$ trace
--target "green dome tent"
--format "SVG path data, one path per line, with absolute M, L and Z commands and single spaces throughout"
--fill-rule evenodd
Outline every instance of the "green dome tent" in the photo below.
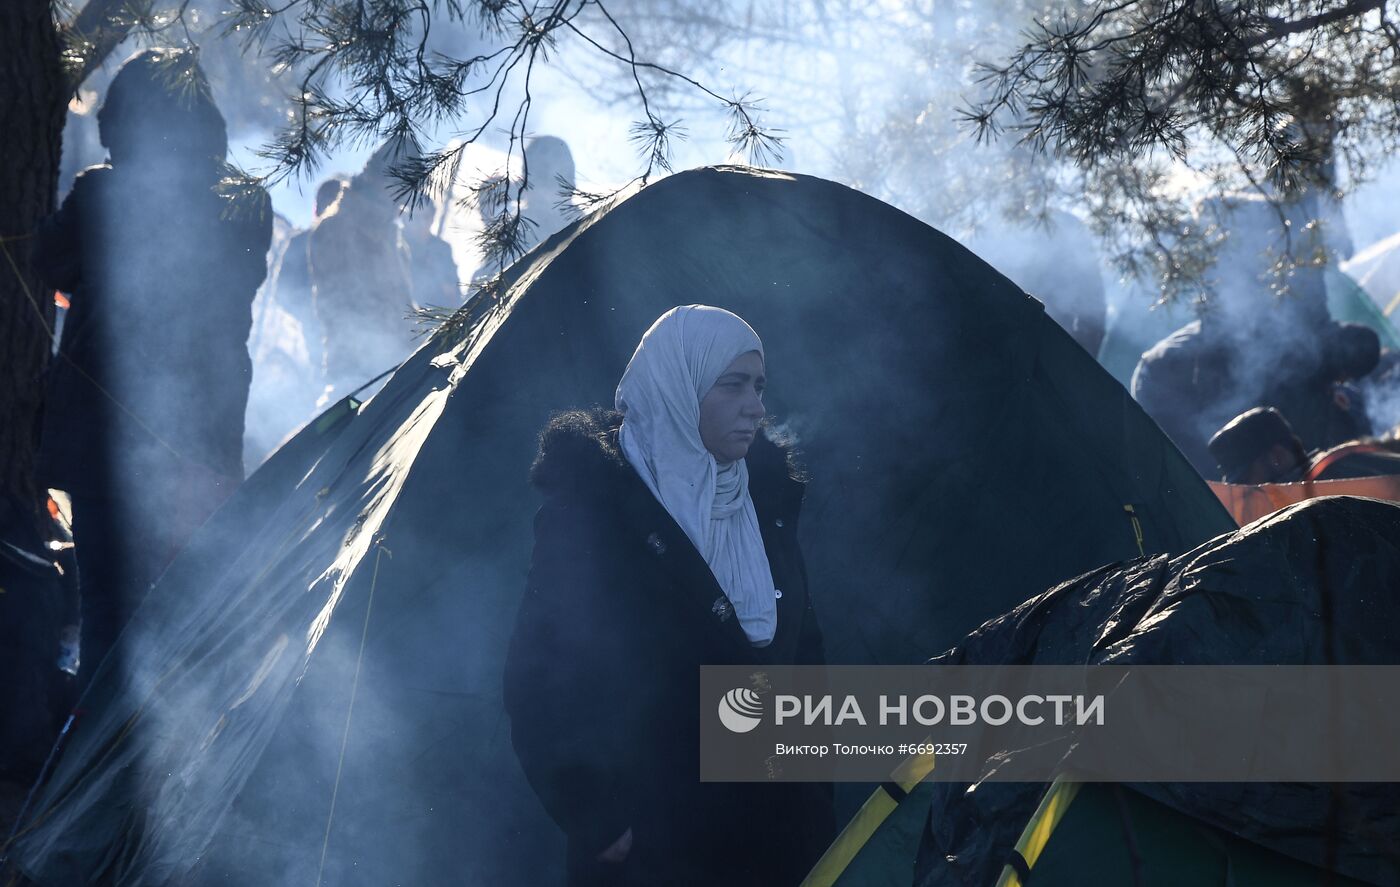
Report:
M 55 775 L 38 795 L 8 852 L 11 864 L 38 884 L 540 884 L 558 881 L 564 843 L 518 772 L 500 699 L 502 661 L 528 564 L 535 499 L 525 484 L 537 432 L 554 410 L 608 401 L 639 336 L 668 307 L 700 301 L 736 310 L 765 337 L 770 409 L 801 442 L 811 475 L 801 534 L 831 662 L 914 663 L 1067 576 L 1147 552 L 1184 551 L 1234 525 L 1204 483 L 1125 392 L 1028 297 L 954 241 L 873 198 L 817 178 L 722 167 L 673 175 L 551 237 L 509 270 L 502 302 L 468 330 L 451 323 L 427 342 L 358 413 L 325 417 L 274 455 L 206 526 L 153 590 L 88 694 Z

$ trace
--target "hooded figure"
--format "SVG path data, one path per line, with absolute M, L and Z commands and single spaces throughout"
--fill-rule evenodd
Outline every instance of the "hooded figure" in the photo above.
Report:
M 505 703 L 512 722 L 512 740 L 524 773 L 548 812 L 567 835 L 569 884 L 798 884 L 835 833 L 828 785 L 699 783 L 698 667 L 703 664 L 820 664 L 824 657 L 796 532 L 803 491 L 786 446 L 770 439 L 762 425 L 763 347 L 746 322 L 723 309 L 695 305 L 671 309 L 646 332 L 616 390 L 616 410 L 573 411 L 554 416 L 543 432 L 531 480 L 546 498 L 535 519 L 535 551 L 506 665 Z
M 72 295 L 58 354 L 50 369 L 39 466 L 41 482 L 72 494 L 75 546 L 82 590 L 82 660 L 87 671 L 96 665 L 146 588 L 190 535 L 242 478 L 242 437 L 252 369 L 247 349 L 255 293 L 264 278 L 273 225 L 267 192 L 226 164 L 227 137 L 224 123 L 192 51 L 152 49 L 134 55 L 115 76 L 97 119 L 109 161 L 80 173 L 58 212 L 38 231 L 38 263 L 47 284 Z

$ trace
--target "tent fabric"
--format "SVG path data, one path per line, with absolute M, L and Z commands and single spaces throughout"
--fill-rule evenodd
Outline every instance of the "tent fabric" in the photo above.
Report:
M 1400 599 L 1388 592 L 1400 586 L 1400 505 L 1365 498 L 1329 497 L 1309 500 L 1179 556 L 1157 555 L 1103 568 L 1063 584 L 982 627 L 936 661 L 947 664 L 1400 664 Z M 1333 839 L 1334 872 L 1369 883 L 1390 884 L 1400 882 L 1400 785 L 1356 783 L 1340 787 L 1340 797 L 1333 807 L 1329 786 L 1298 784 L 1194 784 L 1137 785 L 1143 794 L 1210 828 L 1220 829 L 1308 865 L 1323 866 Z M 921 845 L 915 882 L 923 887 L 992 884 L 1045 788 L 1028 784 L 986 783 L 974 786 L 939 784 L 933 787 L 930 814 Z M 1329 828 L 1329 810 L 1338 817 Z
M 165 574 L 118 643 L 119 663 L 97 674 L 60 764 L 9 851 L 11 862 L 39 885 L 557 883 L 564 841 L 530 792 L 512 753 L 500 698 L 502 662 L 529 561 L 535 496 L 526 484 L 538 432 L 554 411 L 608 401 L 637 340 L 658 315 L 676 304 L 711 303 L 739 313 L 765 337 L 769 408 L 800 441 L 811 476 L 800 534 L 831 662 L 914 663 L 1051 585 L 1096 566 L 1149 552 L 1184 551 L 1232 527 L 1221 504 L 1133 400 L 1024 293 L 951 239 L 873 198 L 817 178 L 728 167 L 677 173 L 555 234 L 506 272 L 502 301 L 474 324 L 448 323 L 331 436 L 304 429 L 252 476 Z
M 1383 316 L 1393 319 L 1400 304 L 1400 233 L 1395 233 L 1371 245 L 1340 264 L 1340 270 L 1354 280 L 1363 290 Z
M 850 819 L 803 881 L 802 887 L 825 887 L 838 882 L 849 885 L 855 883 L 898 884 L 902 875 L 907 882 L 908 871 L 891 870 L 880 861 L 909 860 L 908 849 L 916 846 L 923 813 L 927 807 L 924 781 L 933 769 L 933 755 L 909 756 L 870 796 Z M 860 873 L 858 878 L 847 877 L 847 871 Z M 863 861 L 852 869 L 852 864 L 858 857 Z
M 1400 349 L 1400 334 L 1391 318 L 1360 284 L 1343 270 L 1328 267 L 1324 273 L 1329 314 L 1335 321 L 1360 324 L 1368 327 L 1377 333 L 1382 346 L 1394 350 Z
M 1227 884 L 1233 887 L 1314 887 L 1323 883 L 1341 887 L 1364 887 L 1364 882 L 1336 875 L 1270 851 L 1225 831 L 1202 823 L 1125 786 L 1056 781 L 1028 823 L 1022 839 L 1036 849 L 1034 856 L 1024 853 L 1030 877 L 1022 879 L 1011 865 L 1004 866 L 995 887 L 1076 887 L 1086 883 L 1131 884 L 1137 887 L 1177 887 L 1184 884 Z

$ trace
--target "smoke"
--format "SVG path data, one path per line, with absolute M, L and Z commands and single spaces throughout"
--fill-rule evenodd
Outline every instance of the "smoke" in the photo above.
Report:
M 1361 388 L 1373 431 L 1379 435 L 1393 435 L 1400 434 L 1400 381 L 1393 374 L 1385 378 L 1370 380 Z
M 366 566 L 304 676 L 273 651 L 282 637 L 294 652 L 302 636 L 241 609 L 248 603 L 302 608 L 327 593 L 286 562 L 330 561 L 366 501 L 322 502 L 320 491 L 334 487 L 332 465 L 321 462 L 283 469 L 308 522 L 277 546 L 237 549 L 247 586 L 225 587 L 220 570 L 188 573 L 187 588 L 210 596 L 203 604 L 228 611 L 215 622 L 198 678 L 218 687 L 221 674 L 257 674 L 265 657 L 286 696 L 277 707 L 256 697 L 209 700 L 191 685 L 155 717 L 176 748 L 193 712 L 238 712 L 246 729 L 268 731 L 264 768 L 244 787 L 207 780 L 194 802 L 217 804 L 225 790 L 240 798 L 218 828 L 224 839 L 204 864 L 211 883 L 228 867 L 249 883 L 349 883 L 420 883 L 442 883 L 425 848 L 460 847 L 467 879 L 482 883 L 530 882 L 512 863 L 533 863 L 545 874 L 562 855 L 557 836 L 517 775 L 504 793 L 487 775 L 516 772 L 497 698 L 507 619 L 519 593 L 529 527 L 473 511 L 473 487 L 457 475 L 523 477 L 528 435 L 514 454 L 480 453 L 485 465 L 462 465 L 459 453 L 438 453 L 416 482 L 418 501 L 438 503 L 389 536 L 382 568 L 395 595 L 369 601 Z M 695 75 L 723 93 L 732 86 L 768 97 L 768 123 L 783 131 L 802 171 L 850 184 L 965 239 L 1015 281 L 1049 304 L 1076 304 L 1108 280 L 1121 361 L 1191 318 L 1181 307 L 1148 313 L 1153 293 L 1103 267 L 1073 200 L 1004 145 L 979 146 L 952 122 L 961 95 L 973 86 L 967 46 L 991 59 L 1027 20 L 1001 4 L 963 5 L 954 17 L 918 22 L 906 10 L 866 12 L 852 4 L 792 34 L 765 20 L 725 41 Z M 821 338 L 798 326 L 772 376 L 776 391 L 804 376 L 824 380 L 823 398 L 785 417 L 808 439 L 875 404 L 881 415 L 899 415 L 922 398 L 923 378 L 871 379 L 877 352 L 924 368 L 951 336 L 930 322 L 911 336 L 902 313 L 872 311 L 863 328 Z M 597 79 L 625 83 L 627 72 L 601 67 L 575 44 L 558 48 L 559 67 L 540 71 L 530 129 L 563 137 L 573 154 L 581 188 L 602 192 L 630 180 L 638 169 L 627 126 L 639 113 L 632 99 L 612 101 Z M 245 420 L 245 458 L 250 468 L 315 413 L 321 383 L 304 326 L 263 286 L 251 309 L 252 390 Z M 816 454 L 850 483 L 817 489 L 812 508 L 820 528 L 884 527 L 875 506 L 889 501 L 913 514 L 934 515 L 949 501 L 923 490 L 842 508 L 846 489 L 868 488 L 877 449 L 932 461 L 928 477 L 953 477 L 957 501 L 981 502 L 969 451 L 942 452 L 921 434 L 942 417 L 932 413 L 889 429 L 889 441 L 860 436 Z M 467 154 L 439 221 L 465 280 L 481 267 L 479 214 L 457 204 L 468 182 L 506 169 L 506 143 L 493 133 Z M 1242 245 L 1268 239 L 1269 221 L 1251 217 L 1231 221 L 1240 251 L 1228 266 L 1250 270 L 1215 281 L 1222 312 L 1243 304 L 1273 311 L 1261 249 Z M 692 136 L 676 149 L 677 169 L 729 158 L 722 110 L 682 88 L 664 94 Z M 563 404 L 531 378 L 511 377 L 482 402 L 498 412 L 455 416 L 465 430 L 444 437 L 444 446 L 479 442 L 493 422 Z M 345 318 L 377 335 L 392 327 L 392 345 L 340 339 L 353 352 L 373 351 L 356 383 L 406 357 L 415 344 L 393 318 L 351 308 Z M 309 227 L 315 182 L 286 182 L 272 188 L 273 206 L 281 216 L 266 262 L 276 269 L 295 230 Z M 923 601 L 930 572 L 891 534 L 867 539 L 886 558 L 889 595 L 899 603 Z M 1293 339 L 1236 337 L 1246 367 L 1239 387 L 1252 390 L 1269 381 L 1277 354 L 1310 349 L 1308 328 L 1289 327 Z M 131 252 L 127 270 L 167 287 L 188 279 L 219 283 L 235 266 L 234 257 L 197 273 Z M 252 150 L 269 136 L 256 99 L 234 131 L 233 156 L 255 169 Z M 598 322 L 599 340 L 572 344 L 625 361 L 633 332 Z M 676 277 L 712 281 L 715 293 L 740 291 L 743 275 L 699 265 L 674 270 Z M 326 160 L 320 174 L 362 169 L 374 146 L 345 147 Z M 405 410 L 399 426 L 432 426 L 389 387 L 366 410 Z M 189 373 L 141 393 L 142 400 L 172 403 L 191 394 Z M 182 367 L 201 364 L 201 345 L 165 341 L 158 356 Z M 1070 265 L 1082 272 L 1074 281 L 1041 285 L 1024 269 Z M 643 294 L 609 291 L 614 279 L 601 271 L 584 282 L 627 307 Z M 393 460 L 388 442 L 377 438 L 353 441 L 374 459 L 375 471 Z M 836 571 L 848 559 L 836 543 L 816 552 L 813 564 Z M 891 298 L 853 277 L 840 279 L 851 299 Z M 946 284 L 936 295 L 951 302 L 961 296 L 945 267 L 919 271 Z M 185 661 L 172 653 L 134 681 L 153 690 L 166 675 L 157 667 Z M 1400 398 L 1371 395 L 1373 416 L 1400 416 Z M 901 633 L 911 617 L 894 604 L 880 632 Z M 232 102 L 239 81 L 216 70 L 215 95 Z M 940 384 L 957 390 L 962 367 L 938 362 Z M 209 536 L 206 549 L 245 538 L 256 526 Z M 912 312 L 928 294 L 911 284 L 895 295 Z M 1008 447 L 1006 465 L 1034 477 L 1032 460 Z M 192 613 L 163 625 L 163 643 L 182 644 L 179 630 Z M 766 317 L 776 345 L 785 332 L 786 307 Z M 989 339 L 1008 366 L 1023 343 Z M 384 847 L 381 824 L 389 819 L 407 839 Z M 865 231 L 833 233 L 832 252 L 850 240 L 875 238 Z M 535 347 L 541 361 L 558 359 L 544 339 L 515 343 Z M 143 225 L 162 221 L 159 209 L 141 206 L 134 213 Z M 1006 392 L 987 388 L 956 395 L 994 401 Z M 966 521 L 964 547 L 988 546 Z M 189 735 L 207 738 L 219 724 L 199 722 Z M 938 623 L 928 636 L 949 641 L 957 632 Z M 1037 226 L 1037 218 L 1054 214 L 1059 235 Z M 378 229 L 376 247 L 395 237 L 392 224 Z M 999 441 L 1013 426 L 1001 423 L 984 434 Z M 346 483 L 371 501 L 385 491 Z M 107 224 L 131 228 L 130 207 Z M 949 600 L 964 588 L 942 577 Z M 439 764 L 428 768 L 412 757 L 420 752 Z M 254 639 L 235 649 L 234 630 Z M 201 305 L 207 291 L 182 293 Z M 323 845 L 334 868 L 320 868 Z
M 872 194 L 967 242 L 1036 297 L 1126 385 L 1141 353 L 1195 317 L 1196 305 L 1157 305 L 1156 280 L 1124 280 L 1086 230 L 1083 195 L 1075 192 L 1077 179 L 1005 139 L 979 144 L 956 115 L 978 91 L 976 61 L 998 59 L 1017 44 L 1025 26 L 1048 11 L 1027 3 L 943 4 L 923 9 L 787 4 L 757 12 L 722 0 L 699 12 L 685 4 L 623 4 L 614 7 L 640 57 L 689 74 L 722 95 L 743 94 L 764 99 L 761 121 L 782 133 L 785 154 L 774 165 L 832 178 Z M 552 65 L 534 71 L 530 132 L 557 135 L 569 143 L 583 190 L 605 192 L 636 176 L 640 162 L 627 131 L 643 111 L 628 72 L 567 36 L 555 49 Z M 662 73 L 642 70 L 651 108 L 665 121 L 682 123 L 685 136 L 674 145 L 675 168 L 734 160 L 722 105 Z M 1238 317 L 1267 317 L 1277 307 L 1267 269 L 1282 251 L 1272 221 L 1253 212 L 1228 220 L 1233 265 L 1250 270 L 1206 283 L 1219 313 L 1244 305 Z M 1383 167 L 1381 182 L 1356 191 L 1326 229 L 1336 259 L 1388 230 Z M 450 242 L 464 281 L 490 275 L 479 248 L 480 219 L 453 199 L 442 209 L 442 235 Z M 459 172 L 453 198 L 464 196 L 469 184 L 518 163 L 520 148 L 492 130 Z M 1242 356 L 1241 399 L 1265 386 L 1276 367 L 1271 335 L 1264 338 L 1242 332 L 1233 339 Z M 435 30 L 452 52 L 477 46 L 472 28 Z M 302 225 L 309 196 L 286 194 L 284 212 Z M 1200 201 L 1198 179 L 1184 173 L 1173 179 L 1185 199 Z M 1084 268 L 1064 281 L 1033 268 L 1063 270 L 1067 257 Z M 1307 332 L 1288 331 L 1290 348 L 1313 348 Z M 435 130 L 439 142 L 454 132 L 451 123 Z M 348 162 L 336 156 L 329 164 L 344 168 Z M 712 27 L 742 20 L 743 27 Z
M 1390 160 L 1378 164 L 1368 172 L 1368 180 L 1351 187 L 1345 198 L 1345 213 L 1347 224 L 1352 234 L 1355 252 L 1359 253 L 1371 245 L 1394 235 L 1400 230 L 1400 214 L 1396 210 L 1393 197 L 1400 185 L 1400 166 Z

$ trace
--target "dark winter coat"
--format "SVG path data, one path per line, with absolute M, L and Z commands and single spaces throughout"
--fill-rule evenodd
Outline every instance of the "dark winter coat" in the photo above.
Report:
M 760 434 L 749 451 L 750 489 L 779 599 L 777 634 L 765 649 L 751 646 L 702 556 L 633 469 L 618 445 L 619 414 L 598 409 L 560 414 L 544 429 L 531 480 L 546 498 L 536 517 L 533 563 L 506 665 L 505 698 L 516 753 L 535 792 L 569 839 L 570 883 L 776 885 L 799 883 L 834 834 L 829 786 L 699 783 L 697 682 L 700 664 L 822 663 L 823 649 L 796 534 L 804 484 L 793 477 L 788 450 Z M 635 841 L 625 862 L 611 866 L 594 860 L 630 827 Z
M 124 476 L 201 472 L 241 479 L 243 420 L 252 374 L 247 347 L 253 297 L 265 275 L 272 220 L 266 193 L 256 186 L 221 189 L 216 172 L 98 166 L 81 173 L 58 213 L 43 227 L 39 246 L 44 279 L 73 297 L 50 376 L 43 439 L 45 482 L 74 493 L 100 495 L 113 470 Z
M 413 288 L 409 254 L 397 224 L 399 209 L 392 198 L 390 181 L 364 172 L 353 180 L 336 204 L 319 219 L 309 235 L 309 270 L 313 288 L 313 310 L 323 337 L 322 346 L 324 381 L 334 387 L 334 397 L 342 397 L 406 359 L 420 342 L 414 339 L 415 325 L 411 318 Z
M 1218 321 L 1206 327 L 1200 319 L 1177 330 L 1143 354 L 1131 381 L 1131 393 L 1204 477 L 1214 478 L 1220 474 L 1206 444 L 1212 435 L 1240 413 L 1257 406 L 1271 406 L 1280 410 L 1308 449 L 1325 448 L 1370 432 L 1362 407 L 1339 394 L 1336 381 L 1346 375 L 1334 369 L 1337 334 L 1344 326 L 1322 318 L 1290 321 L 1287 315 L 1276 319 L 1266 315 L 1274 325 L 1260 324 L 1256 331 L 1241 332 Z
M 42 481 L 86 498 L 167 497 L 155 484 L 173 476 L 176 489 L 241 479 L 243 419 L 252 375 L 247 346 L 254 295 L 264 276 L 273 223 L 267 191 L 226 165 L 227 131 L 193 53 L 151 48 L 127 61 L 114 79 L 98 116 L 100 135 L 111 160 L 80 173 L 60 209 L 38 231 L 37 260 L 43 280 L 73 297 L 49 377 L 41 456 Z M 132 484 L 128 489 L 114 489 L 113 481 Z
M 1177 330 L 1144 353 L 1132 377 L 1131 390 L 1133 396 L 1204 477 L 1217 477 L 1219 472 L 1206 445 L 1211 436 L 1237 415 L 1254 405 L 1254 391 L 1241 391 L 1234 366 L 1235 350 L 1229 341 L 1203 333 L 1201 320 L 1196 320 Z
M 435 235 L 422 223 L 410 222 L 405 224 L 403 236 L 409 259 L 409 268 L 412 282 L 414 303 L 420 306 L 458 306 L 462 301 L 462 293 L 457 268 L 450 245 L 443 239 Z

